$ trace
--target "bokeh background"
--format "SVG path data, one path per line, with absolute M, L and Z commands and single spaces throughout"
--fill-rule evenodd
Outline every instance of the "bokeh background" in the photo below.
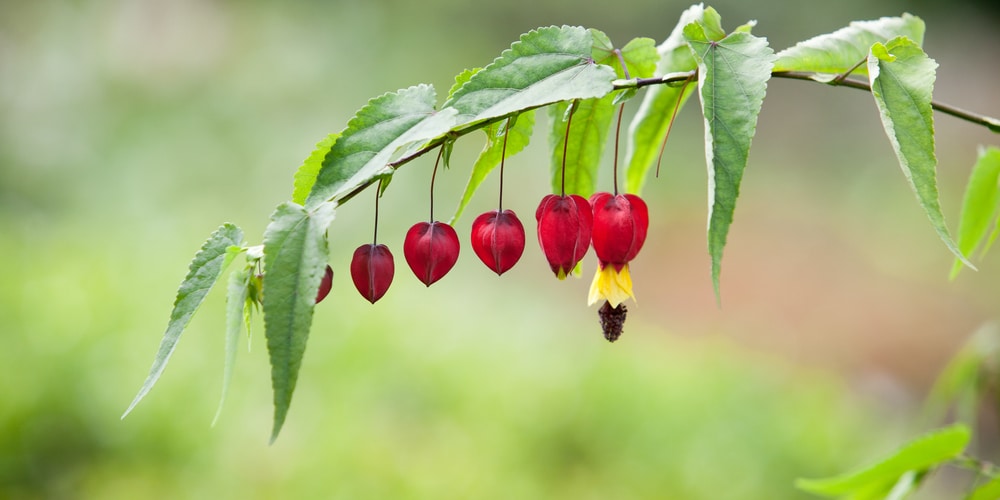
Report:
M 981 323 L 1000 317 L 997 256 L 948 283 L 950 259 L 903 180 L 867 93 L 774 79 L 769 86 L 723 266 L 721 308 L 713 298 L 705 248 L 705 182 L 701 119 L 694 101 L 678 116 L 660 175 L 644 192 L 652 213 L 651 237 L 633 267 L 638 298 L 619 343 L 607 345 L 585 299 L 593 255 L 582 280 L 556 281 L 532 243 L 518 266 L 499 280 L 466 250 L 454 272 L 429 289 L 412 278 L 401 257 L 402 234 L 424 214 L 430 158 L 401 169 L 381 206 L 380 237 L 397 255 L 397 278 L 386 298 L 372 307 L 353 290 L 347 268 L 352 249 L 370 239 L 372 196 L 363 195 L 340 210 L 331 230 L 335 291 L 318 309 L 289 419 L 278 442 L 268 447 L 271 404 L 267 358 L 260 322 L 238 361 L 229 399 L 217 427 L 209 426 L 221 389 L 224 299 L 217 289 L 190 325 L 159 384 L 125 421 L 118 419 L 146 375 L 187 263 L 205 237 L 223 221 L 233 221 L 257 244 L 273 207 L 290 197 L 293 172 L 320 138 L 339 129 L 370 97 L 424 81 L 444 93 L 461 69 L 487 64 L 523 32 L 552 23 L 602 28 L 620 46 L 636 35 L 665 39 L 687 3 L 661 0 L 464 2 L 459 0 L 302 2 L 112 0 L 0 2 L 0 324 L 0 498 L 807 498 L 792 488 L 794 477 L 830 475 L 874 458 L 928 427 L 918 419 L 921 401 L 947 359 Z M 729 0 L 713 3 L 729 29 L 752 18 L 776 50 L 859 19 L 913 12 L 929 24 L 924 48 L 939 62 L 936 98 L 1000 117 L 997 11 L 994 2 L 816 1 L 747 3 Z M 937 115 L 942 203 L 953 222 L 978 144 L 998 144 L 997 135 L 947 116 Z M 531 148 L 508 161 L 505 198 L 533 233 L 533 209 L 548 189 L 546 135 L 540 129 Z M 473 135 L 458 143 L 452 169 L 438 177 L 438 217 L 449 218 L 481 142 Z M 494 173 L 457 226 L 463 236 L 475 212 L 492 209 L 497 189 Z M 942 480 L 925 497 L 955 491 Z

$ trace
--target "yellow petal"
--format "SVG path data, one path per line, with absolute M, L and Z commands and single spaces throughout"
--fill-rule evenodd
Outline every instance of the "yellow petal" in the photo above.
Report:
M 624 265 L 620 272 L 616 271 L 613 265 L 607 265 L 603 269 L 599 267 L 592 283 L 588 298 L 588 305 L 592 305 L 603 299 L 608 301 L 612 307 L 616 307 L 629 298 L 635 299 L 632 289 L 632 282 L 628 264 Z

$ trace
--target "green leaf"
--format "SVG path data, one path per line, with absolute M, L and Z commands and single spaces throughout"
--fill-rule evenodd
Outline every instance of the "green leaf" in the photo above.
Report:
M 563 185 L 563 153 L 566 149 L 565 174 L 565 194 L 578 194 L 586 198 L 595 192 L 597 185 L 598 172 L 605 145 L 609 127 L 614 116 L 613 95 L 604 98 L 582 100 L 577 103 L 571 119 L 567 148 L 566 134 L 569 103 L 562 102 L 549 107 L 552 127 L 550 131 L 550 142 L 552 146 L 551 169 L 551 178 L 553 193 L 561 193 Z
M 289 201 L 277 207 L 264 234 L 264 249 L 263 308 L 266 337 L 270 360 L 274 398 L 274 423 L 271 439 L 272 444 L 278 435 L 285 420 L 296 383 L 312 321 L 315 300 L 327 261 L 327 243 L 325 233 L 335 214 L 333 203 L 323 203 L 310 210 Z
M 954 419 L 974 429 L 979 411 L 979 402 L 983 394 L 984 373 L 989 371 L 1000 353 L 1000 326 L 993 322 L 989 322 L 977 329 L 950 360 L 935 380 L 924 406 L 925 421 L 937 422 L 944 418 L 954 409 Z
M 685 27 L 683 32 L 698 64 L 699 80 L 698 87 L 705 123 L 706 159 L 709 178 L 709 207 L 708 246 L 712 262 L 711 273 L 716 296 L 719 297 L 719 280 L 722 254 L 733 215 L 742 177 L 771 70 L 774 56 L 765 39 L 756 37 L 744 31 L 735 32 L 718 41 L 709 38 L 710 34 L 702 23 L 695 22 Z
M 186 326 L 224 270 L 241 251 L 240 247 L 243 237 L 242 229 L 227 222 L 214 231 L 204 243 L 191 262 L 187 273 L 178 290 L 171 315 L 150 371 L 142 386 L 133 400 L 120 418 L 127 416 L 131 411 L 156 383 L 175 349 L 181 335 Z
M 967 500 L 995 500 L 1000 497 L 1000 476 L 993 476 L 990 480 L 973 491 L 967 498 Z
M 656 85 L 648 88 L 640 106 L 631 122 L 628 130 L 624 163 L 625 169 L 625 191 L 633 193 L 640 193 L 649 170 L 657 160 L 661 144 L 666 136 L 670 122 L 678 109 L 683 106 L 687 99 L 697 88 L 693 85 L 678 86 Z M 699 3 L 683 11 L 678 24 L 668 38 L 658 47 L 659 61 L 654 74 L 664 74 L 697 70 L 697 64 L 683 36 L 683 28 L 690 23 L 698 21 L 706 23 L 706 16 L 718 23 L 718 16 L 712 8 L 706 9 Z M 710 35 L 710 39 L 722 39 L 725 35 L 720 26 L 717 34 Z M 715 13 L 706 15 L 706 11 Z
M 964 195 L 957 236 L 957 242 L 959 249 L 967 258 L 971 258 L 977 247 L 981 245 L 990 230 L 990 225 L 996 226 L 997 216 L 1000 208 L 1000 147 L 980 148 L 977 161 L 972 170 Z M 951 272 L 950 279 L 954 279 L 962 267 L 962 262 L 956 259 Z
M 453 225 L 461 215 L 474 194 L 489 173 L 500 163 L 502 154 L 505 134 L 507 138 L 506 153 L 508 158 L 523 150 L 529 143 L 535 122 L 534 111 L 530 110 L 518 115 L 510 128 L 505 133 L 499 133 L 504 127 L 506 122 L 496 122 L 483 129 L 488 137 L 486 145 L 473 166 L 471 175 L 457 209 L 449 224 Z
M 453 94 L 443 106 L 458 110 L 460 124 L 465 125 L 502 117 L 525 110 L 565 100 L 600 97 L 612 92 L 612 82 L 615 78 L 614 71 L 609 67 L 597 64 L 591 59 L 592 35 L 587 29 L 579 27 L 552 27 L 533 30 L 525 34 L 488 66 L 476 73 Z
M 455 82 L 449 90 L 448 95 L 448 99 L 451 99 L 454 94 L 467 82 L 471 79 L 471 77 L 483 69 L 484 68 L 474 68 L 470 69 L 467 69 L 455 77 Z
M 931 101 L 937 63 L 928 57 L 917 44 L 907 38 L 895 38 L 886 45 L 877 42 L 872 46 L 868 61 L 868 69 L 872 92 L 881 116 L 884 128 L 905 175 L 924 210 L 942 241 L 963 264 L 975 268 L 964 256 L 949 233 L 938 199 L 933 117 Z
M 334 133 L 329 135 L 318 143 L 314 150 L 298 169 L 294 176 L 294 185 L 292 201 L 298 204 L 303 204 L 307 198 L 315 183 L 324 161 L 326 157 L 339 137 L 340 133 Z
M 615 71 L 617 78 L 648 78 L 654 74 L 659 58 L 654 41 L 649 38 L 636 38 L 632 40 L 621 49 L 621 60 L 615 52 L 616 49 L 606 34 L 599 30 L 590 29 L 593 38 L 592 57 L 596 63 L 612 67 Z M 628 70 L 628 76 L 620 61 L 625 61 L 625 66 Z
M 901 36 L 909 38 L 918 46 L 922 45 L 925 28 L 924 23 L 920 18 L 905 13 L 902 17 L 884 17 L 877 20 L 852 22 L 849 26 L 830 33 L 817 36 L 799 43 L 778 53 L 773 70 L 777 72 L 786 71 L 799 71 L 840 75 L 853 68 L 868 57 L 870 47 L 876 43 L 883 43 Z M 854 74 L 867 74 L 867 68 L 863 63 L 854 70 Z
M 968 427 L 959 424 L 936 430 L 926 434 L 902 447 L 889 457 L 873 465 L 857 471 L 825 479 L 797 479 L 796 487 L 805 491 L 822 496 L 833 497 L 852 494 L 852 498 L 882 498 L 888 493 L 904 474 L 910 471 L 921 472 L 930 469 L 958 456 L 966 447 L 970 439 L 970 431 Z
M 388 165 L 394 153 L 410 144 L 420 144 L 443 134 L 453 126 L 455 110 L 435 111 L 436 94 L 432 86 L 418 85 L 372 99 L 349 121 L 347 126 L 325 156 L 315 182 L 305 202 L 306 208 L 313 209 L 329 199 L 335 201 L 363 186 L 380 176 L 393 173 Z
M 241 271 L 231 273 L 227 290 L 226 323 L 225 358 L 222 389 L 220 399 L 212 425 L 214 426 L 221 414 L 231 381 L 237 353 L 240 332 L 243 327 L 249 332 L 249 313 L 247 307 L 250 289 L 249 285 L 250 275 L 252 268 L 248 268 Z

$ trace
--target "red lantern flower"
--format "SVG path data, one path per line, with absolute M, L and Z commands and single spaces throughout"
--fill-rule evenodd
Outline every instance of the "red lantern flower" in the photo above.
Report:
M 325 272 L 320 284 L 315 301 L 316 304 L 322 301 L 328 295 L 332 288 L 333 270 L 328 264 L 325 269 Z
M 560 196 L 550 194 L 543 198 L 536 212 L 538 239 L 542 250 L 552 270 L 559 279 L 564 279 L 584 257 L 590 245 L 593 217 L 591 208 L 587 201 L 578 195 Z
M 365 244 L 357 248 L 353 255 L 350 268 L 353 282 L 363 297 L 373 304 L 385 294 L 391 284 L 394 274 L 394 263 L 392 254 L 384 244 Z
M 484 264 L 499 275 L 503 274 L 517 263 L 523 252 L 525 244 L 525 232 L 522 224 L 512 210 L 498 211 L 494 210 L 482 214 L 473 221 L 471 233 L 471 244 L 474 251 Z
M 409 229 L 405 237 L 403 250 L 405 259 L 411 269 L 420 281 L 429 286 L 440 279 L 452 269 L 458 258 L 460 246 L 456 232 L 450 225 L 437 221 L 429 223 L 423 222 L 416 224 Z
M 602 299 L 607 300 L 613 309 L 629 298 L 634 299 L 629 268 L 629 262 L 634 259 L 640 250 L 646 238 L 648 227 L 648 211 L 645 201 L 633 194 L 616 195 L 603 192 L 594 194 L 589 200 L 593 210 L 593 221 L 592 243 L 599 260 L 599 266 L 590 290 L 589 303 L 593 304 Z

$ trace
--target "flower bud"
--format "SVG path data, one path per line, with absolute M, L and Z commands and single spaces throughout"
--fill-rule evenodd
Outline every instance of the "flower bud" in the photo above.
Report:
M 391 284 L 394 273 L 394 263 L 392 254 L 384 244 L 365 244 L 357 248 L 353 255 L 350 269 L 354 285 L 364 298 L 373 304 L 385 294 Z
M 503 274 L 517 263 L 523 253 L 525 242 L 525 232 L 522 224 L 512 210 L 499 211 L 494 210 L 482 214 L 473 221 L 471 232 L 471 244 L 475 253 L 486 266 L 499 275 Z
M 429 223 L 423 222 L 416 224 L 409 229 L 405 237 L 403 250 L 405 259 L 411 269 L 420 281 L 429 286 L 443 277 L 455 264 L 459 255 L 460 245 L 456 232 L 450 225 L 437 221 Z
M 317 304 L 326 298 L 332 288 L 333 271 L 331 267 L 327 265 L 316 296 L 315 303 Z
M 561 196 L 551 194 L 544 197 L 536 211 L 537 231 L 540 246 L 552 270 L 559 279 L 564 279 L 584 257 L 590 245 L 593 216 L 590 206 L 585 199 L 577 195 Z
M 593 221 L 592 243 L 602 267 L 611 263 L 619 272 L 627 262 L 634 259 L 644 243 L 648 228 L 648 209 L 642 199 L 633 194 L 615 195 L 604 192 L 593 194 L 589 200 L 593 210 Z

